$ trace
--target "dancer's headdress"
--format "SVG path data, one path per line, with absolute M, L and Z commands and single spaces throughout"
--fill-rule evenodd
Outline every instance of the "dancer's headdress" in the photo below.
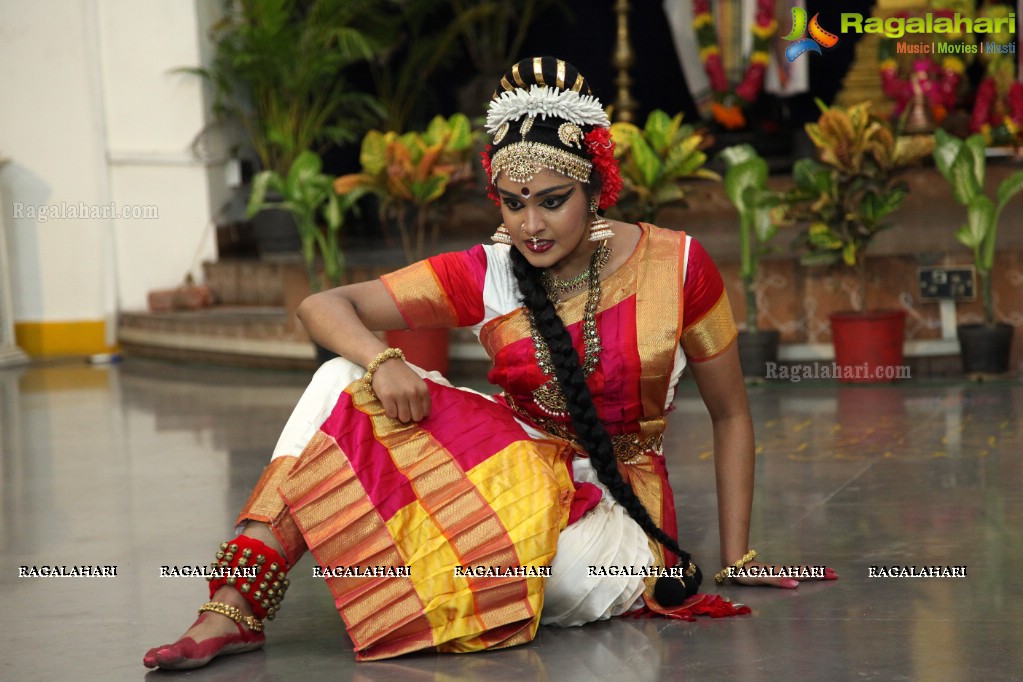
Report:
M 538 57 L 519 61 L 502 78 L 489 106 L 485 130 L 494 137 L 484 156 L 484 165 L 490 181 L 489 194 L 499 203 L 494 183 L 502 172 L 515 182 L 527 182 L 542 169 L 552 170 L 584 183 L 590 182 L 596 169 L 601 189 L 598 208 L 605 209 L 616 203 L 621 183 L 607 116 L 599 100 L 593 96 L 585 79 L 574 66 L 562 60 L 549 57 Z

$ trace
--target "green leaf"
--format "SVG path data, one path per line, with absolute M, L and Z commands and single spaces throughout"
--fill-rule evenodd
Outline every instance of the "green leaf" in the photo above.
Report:
M 329 230 L 335 232 L 339 230 L 343 222 L 343 215 L 340 203 L 336 194 L 329 193 L 323 213 L 325 219 Z
M 758 155 L 755 149 L 749 144 L 733 145 L 719 152 L 719 157 L 723 159 L 728 167 L 734 166 L 757 157 Z
M 726 193 L 732 202 L 741 213 L 749 211 L 752 207 L 747 201 L 747 190 L 757 188 L 763 188 L 766 183 L 768 172 L 767 162 L 760 158 L 751 158 L 729 168 L 725 176 L 725 187 Z
M 646 138 L 652 148 L 660 154 L 664 154 L 668 147 L 672 142 L 672 119 L 662 110 L 658 109 L 651 112 L 646 121 L 644 130 Z
M 385 170 L 387 163 L 386 158 L 388 142 L 385 135 L 379 131 L 374 130 L 368 132 L 364 138 L 361 148 L 360 157 L 360 162 L 365 172 L 370 175 L 377 175 L 381 173 Z
M 952 182 L 951 167 L 953 162 L 963 146 L 963 141 L 956 137 L 951 135 L 942 129 L 938 129 L 935 133 L 935 147 L 933 152 L 933 156 L 937 168 L 947 181 Z
M 955 231 L 955 237 L 964 245 L 972 249 L 973 248 L 972 241 L 973 237 L 969 225 L 964 224 Z
M 958 203 L 968 206 L 973 199 L 982 193 L 982 188 L 978 185 L 974 171 L 974 165 L 971 151 L 964 145 L 952 163 L 950 170 L 952 181 L 953 196 Z
M 246 215 L 249 219 L 255 215 L 266 206 L 265 199 L 266 194 L 274 180 L 280 178 L 274 171 L 266 170 L 260 172 L 253 178 L 251 191 L 247 208 Z
M 449 177 L 443 174 L 436 174 L 422 181 L 414 182 L 410 184 L 410 189 L 415 199 L 415 203 L 421 207 L 434 201 L 444 194 Z
M 798 188 L 818 193 L 824 193 L 830 186 L 830 170 L 811 158 L 805 158 L 797 161 L 793 167 L 793 178 Z
M 1023 169 L 1015 173 L 1002 181 L 999 185 L 997 190 L 998 204 L 998 211 L 1000 212 L 1008 202 L 1014 196 L 1023 189 Z
M 642 136 L 635 136 L 632 142 L 631 148 L 632 156 L 636 163 L 636 166 L 640 174 L 640 180 L 645 187 L 650 188 L 655 184 L 658 179 L 661 167 L 661 161 Z
M 450 136 L 446 146 L 446 151 L 462 151 L 471 147 L 473 142 L 472 126 L 467 116 L 460 113 L 456 113 L 448 120 L 448 128 Z
M 636 137 L 641 135 L 641 131 L 633 123 L 620 122 L 616 122 L 611 124 L 611 135 L 616 145 L 615 156 L 620 157 L 624 155 L 629 148 Z
M 757 207 L 753 212 L 753 226 L 757 241 L 761 244 L 765 244 L 771 241 L 777 235 L 777 226 L 772 217 L 771 211 L 769 206 L 763 205 Z
M 978 187 L 983 191 L 985 179 L 986 155 L 986 142 L 983 136 L 979 134 L 975 134 L 966 139 L 964 148 L 971 153 L 974 178 Z
M 968 241 L 962 242 L 972 248 L 979 248 L 984 242 L 989 232 L 994 230 L 995 206 L 989 198 L 982 194 L 973 198 L 967 207 L 967 215 Z
M 446 119 L 442 115 L 437 115 L 431 120 L 422 136 L 426 144 L 431 146 L 445 140 L 448 133 L 448 127 Z
M 852 267 L 856 265 L 857 261 L 857 243 L 854 241 L 849 241 L 844 244 L 842 250 L 842 259 L 845 265 Z

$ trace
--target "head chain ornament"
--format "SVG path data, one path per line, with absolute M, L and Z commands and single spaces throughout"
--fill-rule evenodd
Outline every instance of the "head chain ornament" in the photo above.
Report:
M 553 64 L 557 71 L 553 77 L 544 73 L 545 59 L 536 58 L 513 65 L 510 81 L 507 75 L 500 81 L 504 91 L 495 94 L 488 110 L 486 130 L 494 135 L 492 144 L 484 155 L 484 167 L 491 182 L 487 192 L 499 206 L 500 201 L 494 185 L 502 171 L 514 182 L 528 182 L 540 171 L 548 169 L 584 183 L 589 181 L 595 167 L 601 179 L 600 209 L 606 209 L 616 202 L 621 183 L 609 131 L 610 123 L 600 101 L 592 95 L 581 93 L 588 90 L 581 75 L 576 73 L 570 90 L 564 72 L 566 63 L 559 59 Z M 508 140 L 510 133 L 517 129 L 519 140 Z M 527 82 L 530 77 L 537 79 L 532 85 Z

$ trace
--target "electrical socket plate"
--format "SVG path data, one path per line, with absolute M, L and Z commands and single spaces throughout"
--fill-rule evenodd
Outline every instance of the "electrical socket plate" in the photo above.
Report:
M 952 299 L 956 301 L 972 301 L 976 299 L 975 272 L 974 266 L 957 266 L 953 267 L 919 267 L 919 280 L 921 300 L 930 301 L 945 299 Z

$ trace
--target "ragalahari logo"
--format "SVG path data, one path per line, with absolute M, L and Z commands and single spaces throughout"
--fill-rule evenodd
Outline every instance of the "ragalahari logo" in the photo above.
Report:
M 808 24 L 806 10 L 801 7 L 792 7 L 792 28 L 790 34 L 783 39 L 790 41 L 797 41 L 787 47 L 785 52 L 787 60 L 791 63 L 804 54 L 811 51 L 822 54 L 821 47 L 832 48 L 838 43 L 838 36 L 822 28 L 818 21 L 819 14 L 815 14 Z M 809 38 L 803 38 L 804 33 L 809 30 Z

